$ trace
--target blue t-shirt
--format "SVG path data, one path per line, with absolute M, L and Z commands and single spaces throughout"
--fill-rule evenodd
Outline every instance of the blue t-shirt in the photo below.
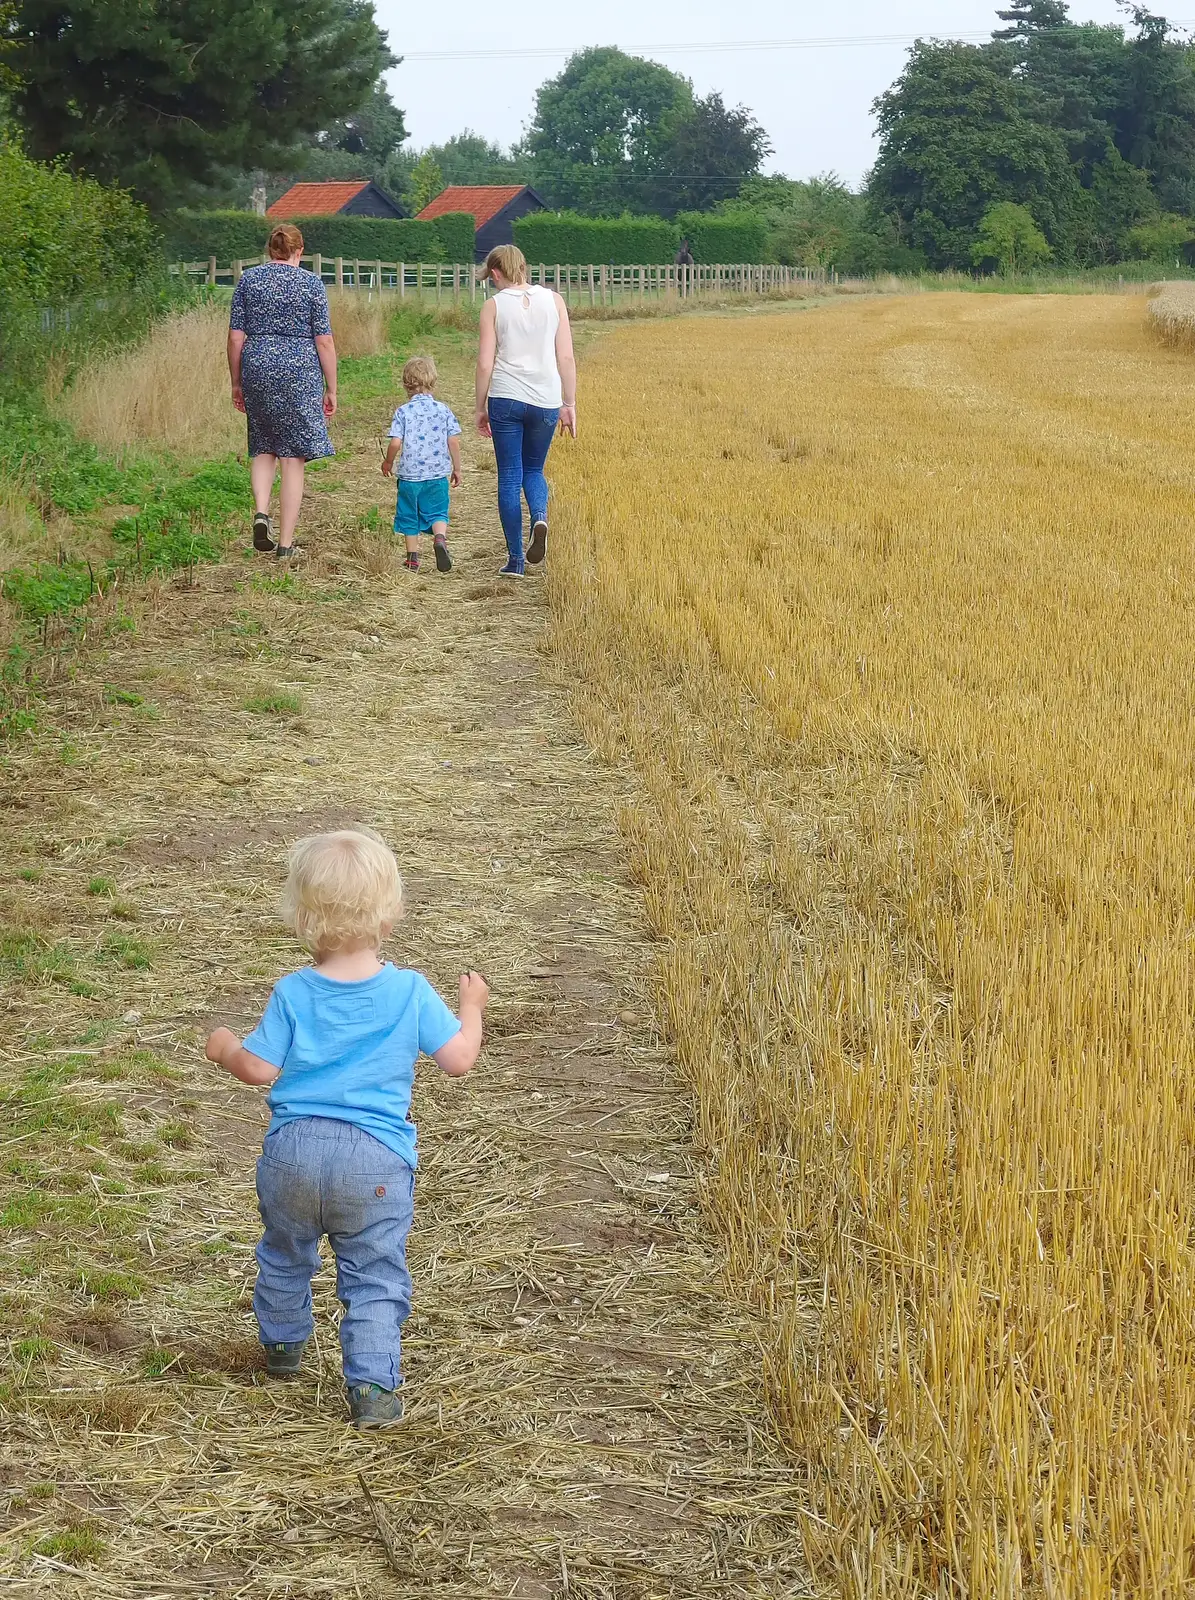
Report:
M 282 978 L 275 986 L 260 1024 L 244 1041 L 244 1048 L 281 1070 L 267 1097 L 272 1112 L 271 1131 L 296 1118 L 321 1117 L 355 1123 L 398 1154 L 413 1168 L 417 1165 L 415 1127 L 409 1115 L 416 1059 L 420 1053 L 432 1055 L 458 1033 L 461 1024 L 422 974 L 386 963 L 380 973 L 359 982 L 339 982 L 306 967 Z
M 450 408 L 424 391 L 415 395 L 394 413 L 389 436 L 404 441 L 398 469 L 398 478 L 413 481 L 428 481 L 451 476 L 452 466 L 447 439 L 461 434 L 461 426 Z

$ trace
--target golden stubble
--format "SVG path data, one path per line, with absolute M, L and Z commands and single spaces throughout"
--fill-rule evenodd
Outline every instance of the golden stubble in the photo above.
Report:
M 771 1403 L 790 1450 L 811 1465 L 818 1501 L 802 1522 L 818 1576 L 847 1596 L 1044 1595 L 1070 1600 L 1189 1594 L 1195 1547 L 1189 1456 L 1195 1398 L 1193 1151 L 1191 682 L 1195 621 L 1190 440 L 1195 434 L 1195 368 L 1150 337 L 1139 298 L 938 295 L 854 303 L 795 314 L 643 326 L 609 333 L 585 358 L 579 444 L 556 450 L 551 645 L 576 679 L 578 709 L 597 748 L 630 764 L 635 789 L 623 821 L 660 945 L 659 995 L 692 1088 L 730 1287 L 758 1306 Z

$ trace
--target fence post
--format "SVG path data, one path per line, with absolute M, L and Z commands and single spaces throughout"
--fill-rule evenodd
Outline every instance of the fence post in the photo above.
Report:
M 239 282 L 244 270 L 243 260 L 238 259 L 233 261 L 232 266 L 232 273 L 234 286 Z
M 322 276 L 323 266 L 322 255 L 318 252 L 314 252 L 312 259 L 312 272 L 322 281 Z
M 208 266 L 207 270 L 206 283 L 214 286 L 216 282 L 217 260 L 214 255 L 208 258 Z
M 460 268 L 459 264 L 453 264 L 453 303 L 455 307 L 459 303 L 460 289 Z
M 476 299 L 477 279 L 476 265 L 471 263 L 469 267 L 470 297 L 470 302 L 471 306 L 475 304 Z
M 379 292 L 382 290 L 382 263 L 380 259 L 374 262 L 374 269 L 376 276 L 376 286 Z
M 608 268 L 606 263 L 602 263 L 599 270 L 600 274 L 600 278 L 601 300 L 604 307 L 607 303 L 608 293 L 607 294 L 609 279 Z

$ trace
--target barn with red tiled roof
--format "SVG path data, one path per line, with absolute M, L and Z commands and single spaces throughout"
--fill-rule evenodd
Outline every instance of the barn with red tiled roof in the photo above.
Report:
M 267 209 L 267 216 L 277 221 L 326 215 L 348 215 L 366 217 L 403 218 L 406 214 L 402 206 L 376 184 L 368 180 L 297 182 Z
M 431 220 L 450 213 L 467 213 L 473 215 L 475 226 L 475 259 L 482 262 L 490 250 L 499 245 L 513 243 L 513 222 L 526 215 L 547 209 L 543 201 L 529 185 L 454 185 L 446 188 L 418 214 L 417 220 Z

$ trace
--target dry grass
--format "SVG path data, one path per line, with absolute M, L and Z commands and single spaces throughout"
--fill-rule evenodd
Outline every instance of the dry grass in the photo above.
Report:
M 597 745 L 634 763 L 640 795 L 624 817 L 653 921 L 663 940 L 660 998 L 698 1098 L 698 1129 L 713 1166 L 707 1193 L 733 1276 L 761 1309 L 772 1405 L 787 1441 L 817 1485 L 807 1543 L 819 1577 L 848 1596 L 1048 1596 L 1063 1600 L 1190 1596 L 1195 1540 L 1189 1457 L 1194 1421 L 1195 996 L 1192 991 L 1190 663 L 1195 646 L 1189 449 L 1195 425 L 1195 372 L 1145 335 L 1140 299 L 943 296 L 832 306 L 811 317 L 665 323 L 612 333 L 587 356 L 580 444 L 557 450 L 553 646 L 584 685 L 578 701 Z
M 34 485 L 23 475 L 12 476 L 0 475 L 0 572 L 20 563 L 30 548 L 42 536 L 43 528 L 33 503 Z
M 61 398 L 60 407 L 81 436 L 115 452 L 130 444 L 156 445 L 186 457 L 221 455 L 244 445 L 244 419 L 231 407 L 225 351 L 228 312 L 218 305 L 204 305 L 162 320 L 140 345 L 110 357 L 83 371 Z
M 379 354 L 387 347 L 390 322 L 399 301 L 397 294 L 376 291 L 331 289 L 328 296 L 334 337 L 339 357 L 352 358 Z
M 1195 281 L 1176 281 L 1159 284 L 1150 298 L 1148 314 L 1151 329 L 1163 343 L 1172 347 L 1188 350 L 1195 349 Z
M 245 555 L 104 597 L 126 620 L 73 658 L 46 706 L 54 731 L 12 742 L 0 775 L 0 1001 L 11 1024 L 0 1049 L 0 1241 L 0 1590 L 65 1600 L 170 1594 L 280 1600 L 571 1596 L 571 1600 L 793 1600 L 804 1594 L 800 1472 L 785 1461 L 762 1405 L 750 1319 L 723 1303 L 688 1155 L 688 1108 L 642 991 L 652 954 L 614 832 L 618 780 L 595 766 L 529 646 L 544 618 L 541 582 L 502 586 L 490 446 L 468 430 L 453 511 L 454 573 L 391 574 L 395 541 L 371 530 L 393 503 L 373 441 L 393 402 L 374 372 L 342 374 L 336 473 L 311 474 L 297 571 Z M 317 1280 L 317 1330 L 299 1383 L 266 1384 L 250 1306 L 262 1098 L 204 1063 L 199 1040 L 214 1018 L 245 1028 L 278 974 L 302 959 L 275 913 L 290 839 L 350 819 L 371 822 L 396 844 L 408 879 L 409 909 L 391 949 L 451 992 L 458 971 L 480 965 L 494 982 L 484 1062 L 465 1085 L 419 1070 L 420 1168 L 411 1261 L 418 1294 L 404 1342 L 408 1382 L 404 1427 L 379 1438 L 347 1430 L 330 1271 Z M 473 373 L 461 340 L 420 334 L 439 362 L 445 401 L 467 409 Z

